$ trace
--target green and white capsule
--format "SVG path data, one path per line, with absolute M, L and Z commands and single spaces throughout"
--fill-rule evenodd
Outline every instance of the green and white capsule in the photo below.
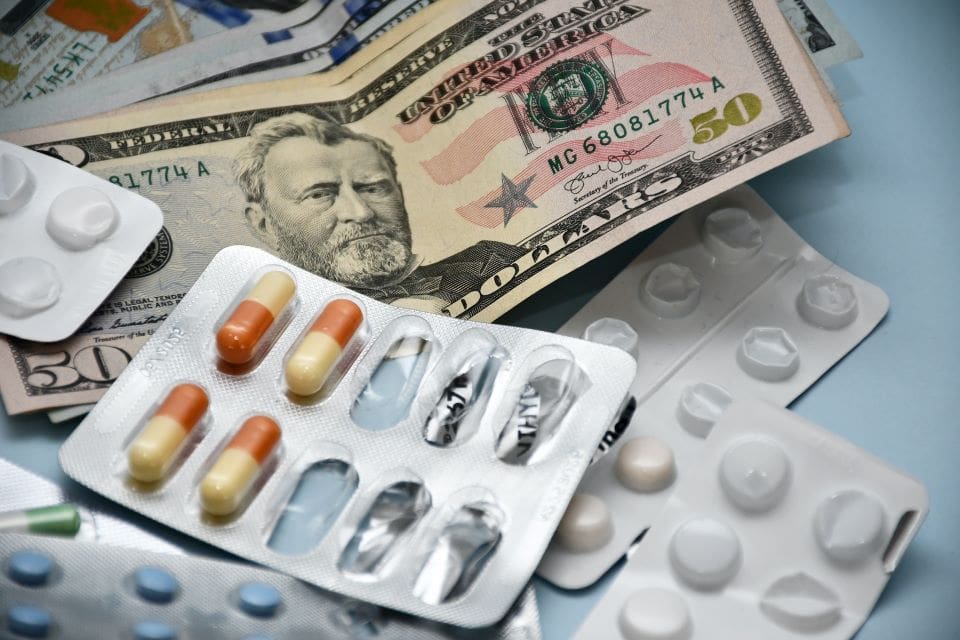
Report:
M 62 504 L 36 508 L 0 513 L 0 532 L 19 533 L 73 537 L 79 532 L 81 525 L 81 517 L 77 508 L 69 504 Z

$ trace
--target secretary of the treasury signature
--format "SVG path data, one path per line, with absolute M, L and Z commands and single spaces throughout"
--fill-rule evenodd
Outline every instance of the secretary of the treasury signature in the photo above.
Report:
M 573 195 L 578 195 L 583 191 L 586 185 L 586 180 L 604 172 L 609 172 L 619 174 L 634 163 L 634 156 L 641 153 L 656 142 L 662 136 L 658 135 L 641 149 L 630 149 L 608 156 L 606 163 L 598 163 L 593 171 L 581 171 L 564 183 L 564 189 Z

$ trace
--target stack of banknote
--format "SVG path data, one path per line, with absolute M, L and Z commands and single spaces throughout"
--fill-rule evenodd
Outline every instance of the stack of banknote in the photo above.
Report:
M 849 133 L 824 69 L 860 56 L 859 48 L 822 0 L 113 0 L 11 0 L 0 17 L 0 137 L 55 156 L 156 201 L 165 214 L 165 226 L 126 278 L 76 335 L 61 343 L 41 344 L 0 337 L 0 390 L 8 414 L 47 410 L 56 421 L 80 414 L 101 396 L 220 248 L 238 243 L 262 247 L 307 269 L 389 303 L 490 322 L 538 290 L 641 231 L 727 189 Z

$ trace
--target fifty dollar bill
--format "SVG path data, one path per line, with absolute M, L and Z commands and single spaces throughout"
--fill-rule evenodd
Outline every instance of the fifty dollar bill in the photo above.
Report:
M 411 19 L 422 27 L 333 87 L 321 76 L 197 95 L 172 106 L 150 106 L 12 136 L 12 141 L 50 152 L 157 201 L 166 213 L 166 227 L 128 278 L 74 339 L 45 347 L 9 340 L 0 349 L 3 397 L 9 413 L 95 401 L 219 249 L 230 244 L 259 245 L 309 269 L 383 301 L 490 322 L 537 290 L 646 228 L 777 165 L 849 133 L 846 125 L 774 1 L 714 0 L 687 4 L 660 0 L 566 0 L 476 1 L 436 4 Z

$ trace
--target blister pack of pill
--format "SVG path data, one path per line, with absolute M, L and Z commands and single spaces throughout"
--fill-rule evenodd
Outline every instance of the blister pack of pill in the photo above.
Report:
M 162 211 L 152 201 L 52 157 L 5 142 L 0 141 L 0 332 L 25 339 L 46 342 L 61 340 L 75 333 L 93 312 L 125 276 L 160 230 L 163 219 Z
M 81 483 L 145 515 L 219 547 L 339 593 L 431 619 L 467 627 L 487 626 L 501 619 L 529 579 L 605 429 L 614 418 L 635 374 L 635 360 L 619 349 L 531 330 L 475 323 L 392 307 L 368 299 L 250 247 L 231 247 L 219 252 L 195 285 L 59 451 L 65 472 Z
M 333 640 L 376 638 L 386 640 L 454 640 L 480 637 L 475 632 L 426 621 L 332 594 L 280 573 L 248 565 L 192 556 L 164 554 L 68 539 L 0 533 L 0 612 L 3 616 L 3 629 L 15 638 L 160 640 L 199 638 L 214 640 L 287 640 L 323 638 Z M 501 626 L 484 630 L 482 637 L 503 640 L 537 640 L 541 639 L 534 597 L 530 589 Z
M 587 471 L 537 572 L 541 576 L 564 588 L 582 588 L 598 580 L 654 520 L 679 478 L 696 468 L 705 440 L 717 416 L 733 398 L 755 397 L 786 407 L 876 328 L 890 306 L 887 296 L 877 287 L 841 269 L 808 245 L 749 187 L 741 186 L 702 204 L 679 217 L 669 229 L 560 329 L 560 333 L 619 346 L 637 356 L 638 366 L 629 401 L 616 428 L 609 430 L 600 448 L 604 452 Z
M 814 637 L 826 640 L 848 640 L 864 622 L 928 512 L 928 497 L 922 484 L 848 442 L 788 411 L 758 400 L 736 401 L 719 417 L 695 468 L 678 478 L 675 491 L 622 570 L 575 636 L 579 640 L 607 639 L 642 640 L 697 640 L 718 638 L 718 630 L 736 630 L 735 637 L 744 640 L 791 640 Z
M 165 554 L 185 555 L 182 548 L 124 520 L 99 510 L 77 491 L 70 491 L 0 458 L 0 528 L 0 539 L 11 533 L 65 537 L 102 544 L 107 549 L 73 546 L 60 547 L 69 555 L 82 552 L 96 558 L 101 567 L 112 567 L 113 552 L 109 546 L 119 546 Z M 329 611 L 331 620 L 354 619 L 350 635 L 342 628 L 341 635 L 346 638 L 366 638 L 389 629 L 388 637 L 404 638 L 413 637 L 453 639 L 483 637 L 495 640 L 541 640 L 538 606 L 533 588 L 527 588 L 504 619 L 494 626 L 476 632 L 434 623 L 371 605 L 353 602 L 322 589 L 304 589 L 302 583 L 284 576 L 279 579 L 282 585 L 292 584 L 295 597 L 313 598 L 306 603 L 310 608 Z M 136 623 L 134 612 L 101 608 L 111 595 L 82 592 L 94 601 L 81 603 L 87 620 L 96 622 L 84 637 L 103 638 L 103 620 L 118 620 L 115 637 L 127 637 Z M 36 598 L 5 603 L 0 588 L 0 614 L 4 611 L 3 604 L 41 607 L 48 620 L 46 637 L 54 638 L 60 616 L 53 614 L 51 606 L 65 601 L 62 596 L 83 590 L 83 582 L 77 582 L 65 591 L 50 592 L 35 591 Z M 195 564 L 187 559 L 173 562 L 187 567 L 188 574 L 204 571 L 214 576 L 235 573 L 241 565 L 213 558 L 202 559 Z M 206 601 L 203 592 L 185 593 L 179 605 L 190 608 L 205 607 L 215 614 L 219 603 Z M 185 619 L 176 612 L 164 611 L 166 623 L 180 629 Z M 263 582 L 262 575 L 270 571 L 248 567 L 246 582 Z M 217 638 L 217 631 L 200 628 L 196 637 Z M 161 560 L 150 561 L 140 552 L 142 566 L 157 566 Z M 23 545 L 22 550 L 38 552 L 37 544 L 32 541 Z M 124 583 L 119 580 L 114 583 L 116 594 L 121 593 Z M 212 614 L 206 619 L 214 624 L 218 617 Z M 72 615 L 67 619 L 71 625 L 79 620 Z M 281 599 L 286 599 L 287 589 L 280 589 Z M 226 615 L 229 609 L 223 605 L 221 612 Z M 325 632 L 334 625 L 323 626 Z M 0 567 L 4 566 L 0 555 Z

